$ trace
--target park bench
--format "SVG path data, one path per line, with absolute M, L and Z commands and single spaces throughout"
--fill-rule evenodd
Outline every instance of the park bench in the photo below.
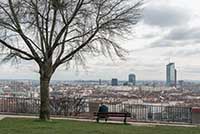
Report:
M 127 117 L 131 117 L 131 114 L 127 112 L 96 112 L 95 111 L 94 116 L 96 116 L 96 120 L 98 124 L 99 120 L 99 119 L 104 118 L 105 120 L 106 121 L 107 121 L 109 117 L 124 117 L 123 123 L 124 121 L 125 125 L 127 121 Z

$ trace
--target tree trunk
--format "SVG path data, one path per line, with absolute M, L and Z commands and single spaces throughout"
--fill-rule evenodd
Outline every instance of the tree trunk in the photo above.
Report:
M 40 100 L 41 98 L 40 102 L 41 100 L 40 109 L 40 119 L 43 120 L 48 120 L 50 119 L 50 115 L 49 100 L 49 87 L 50 77 L 48 75 L 44 75 L 47 73 L 40 73 Z

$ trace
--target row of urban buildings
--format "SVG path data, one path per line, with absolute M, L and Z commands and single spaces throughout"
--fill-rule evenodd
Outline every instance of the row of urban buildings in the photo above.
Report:
M 176 87 L 177 85 L 177 71 L 175 67 L 175 63 L 170 63 L 166 65 L 166 85 L 170 87 Z M 129 74 L 128 79 L 128 81 L 122 84 L 127 85 L 136 85 L 136 75 L 134 74 Z M 112 78 L 111 83 L 112 86 L 118 86 L 119 84 L 118 79 L 116 78 Z M 101 79 L 99 83 L 100 83 L 101 86 Z M 180 83 L 182 82 L 181 80 Z

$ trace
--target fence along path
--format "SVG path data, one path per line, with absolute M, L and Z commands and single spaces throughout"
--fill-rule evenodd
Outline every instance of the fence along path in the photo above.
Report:
M 180 122 L 191 123 L 192 108 L 188 107 L 165 106 L 145 105 L 127 104 L 123 104 L 119 103 L 121 104 L 106 104 L 109 108 L 109 112 L 127 112 L 131 113 L 131 117 L 133 120 L 140 121 L 157 121 Z M 30 114 L 35 115 L 39 114 L 40 101 L 39 99 L 31 98 L 27 98 L 7 97 L 0 97 L 0 113 L 7 114 L 23 114 L 25 115 Z M 59 99 L 51 99 L 50 101 L 51 115 L 68 116 L 77 116 L 84 115 L 80 113 L 89 113 L 90 111 L 90 103 L 81 98 L 72 99 L 68 98 L 63 98 Z

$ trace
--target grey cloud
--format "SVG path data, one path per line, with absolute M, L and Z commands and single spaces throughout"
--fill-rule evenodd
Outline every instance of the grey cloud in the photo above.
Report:
M 173 43 L 171 41 L 162 39 L 158 39 L 160 40 L 157 40 L 149 45 L 148 48 L 162 48 L 169 47 L 173 47 L 176 45 L 173 45 Z
M 183 41 L 188 40 L 192 40 L 196 42 L 196 41 L 200 41 L 200 28 L 190 28 L 183 27 L 179 28 L 176 28 L 171 31 L 165 38 L 165 39 L 170 40 Z
M 200 43 L 200 28 L 198 27 L 194 28 L 180 27 L 179 28 L 175 28 L 173 29 L 168 33 L 164 36 L 150 44 L 149 47 L 150 48 L 157 48 L 161 47 L 159 48 L 168 47 L 182 47 L 190 45 L 196 45 Z
M 149 48 L 167 48 L 180 47 L 184 47 L 194 45 L 192 46 L 196 45 L 198 45 L 196 44 L 200 42 L 197 40 L 185 40 L 187 41 L 182 40 L 178 41 L 174 40 L 168 40 L 164 38 L 157 40 L 152 43 L 148 46 L 146 47 Z
M 149 25 L 163 27 L 168 27 L 180 25 L 188 22 L 190 17 L 189 18 L 189 13 L 188 15 L 187 11 L 186 11 L 181 8 L 166 6 L 167 5 L 164 5 L 160 6 L 149 6 L 144 9 L 144 23 Z
M 172 56 L 174 56 L 178 57 L 176 56 L 185 57 L 191 56 L 198 55 L 200 54 L 200 49 L 193 48 L 195 49 L 182 49 L 175 51 L 171 52 L 173 51 L 166 52 L 168 53 L 163 54 L 163 56 L 170 56 L 168 55 Z
M 158 34 L 154 34 L 150 33 L 148 34 L 146 34 L 142 37 L 145 39 L 150 39 L 158 36 L 156 35 Z

